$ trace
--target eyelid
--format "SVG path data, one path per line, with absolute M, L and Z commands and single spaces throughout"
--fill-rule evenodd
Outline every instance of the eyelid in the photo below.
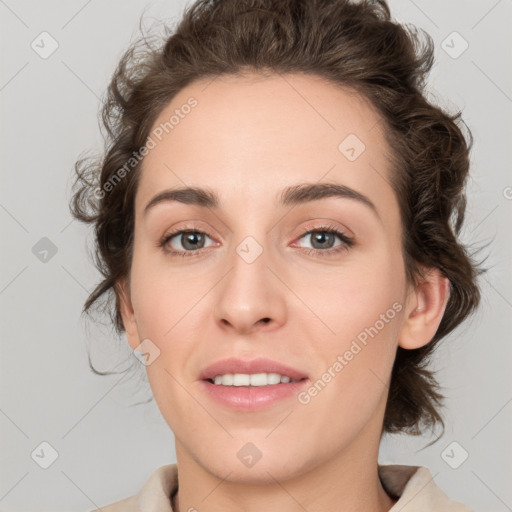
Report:
M 353 231 L 331 218 L 325 217 L 327 218 L 320 218 L 310 221 L 304 225 L 300 229 L 300 236 L 303 236 L 309 232 L 314 231 L 321 231 L 327 229 L 325 228 L 332 229 L 338 231 L 342 234 L 349 239 L 354 239 L 355 235 Z
M 170 228 L 167 229 L 160 239 L 161 240 L 177 234 L 184 231 L 204 233 L 213 238 L 209 233 L 215 230 L 210 225 L 203 221 L 193 219 L 186 222 L 184 224 L 180 223 L 173 224 Z

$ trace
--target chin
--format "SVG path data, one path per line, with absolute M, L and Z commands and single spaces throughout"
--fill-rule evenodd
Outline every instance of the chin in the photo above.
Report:
M 283 450 L 269 448 L 260 451 L 250 443 L 243 444 L 240 449 L 237 442 L 237 446 L 234 450 L 228 449 L 224 450 L 220 453 L 210 452 L 207 457 L 201 456 L 197 462 L 207 471 L 222 480 L 235 483 L 258 484 L 272 484 L 278 481 L 286 481 L 314 468 L 318 464 L 322 462 L 316 457 L 309 459 L 302 452 L 303 460 L 297 460 L 297 451 Z

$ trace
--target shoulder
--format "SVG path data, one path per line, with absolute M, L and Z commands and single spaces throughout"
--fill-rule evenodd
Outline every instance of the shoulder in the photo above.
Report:
M 90 511 L 92 512 L 159 512 L 172 512 L 170 501 L 170 497 L 178 484 L 176 464 L 170 464 L 159 467 L 151 473 L 139 491 L 134 495 Z
M 430 471 L 427 467 L 419 466 L 391 465 L 379 465 L 379 475 L 383 485 L 387 492 L 399 498 L 389 512 L 413 512 L 473 512 L 463 504 L 453 501 L 445 494 L 441 490 L 436 484 Z

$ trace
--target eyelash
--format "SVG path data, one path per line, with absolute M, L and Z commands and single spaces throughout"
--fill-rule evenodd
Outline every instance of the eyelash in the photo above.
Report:
M 309 255 L 321 255 L 321 257 L 327 257 L 334 256 L 343 251 L 348 251 L 354 244 L 354 240 L 350 237 L 349 237 L 334 226 L 327 225 L 313 228 L 310 228 L 299 237 L 299 240 L 310 234 L 319 232 L 322 233 L 329 233 L 337 235 L 343 243 L 334 248 L 324 250 L 307 248 L 301 249 Z M 186 251 L 180 251 L 170 250 L 165 247 L 169 241 L 177 235 L 185 233 L 198 233 L 207 235 L 211 238 L 209 234 L 197 229 L 189 228 L 177 230 L 165 235 L 157 244 L 164 252 L 170 256 L 193 257 L 198 255 L 202 250 Z

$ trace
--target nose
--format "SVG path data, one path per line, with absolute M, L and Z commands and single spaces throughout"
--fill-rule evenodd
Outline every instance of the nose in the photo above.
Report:
M 256 248 L 250 244 L 247 246 L 241 244 L 233 254 L 230 260 L 231 266 L 229 270 L 216 288 L 214 312 L 216 322 L 224 329 L 231 329 L 240 334 L 249 334 L 259 329 L 272 330 L 285 323 L 286 307 L 286 288 L 278 277 L 275 265 L 270 268 L 265 248 L 254 260 L 246 255 Z M 249 251 L 243 252 L 249 246 Z

